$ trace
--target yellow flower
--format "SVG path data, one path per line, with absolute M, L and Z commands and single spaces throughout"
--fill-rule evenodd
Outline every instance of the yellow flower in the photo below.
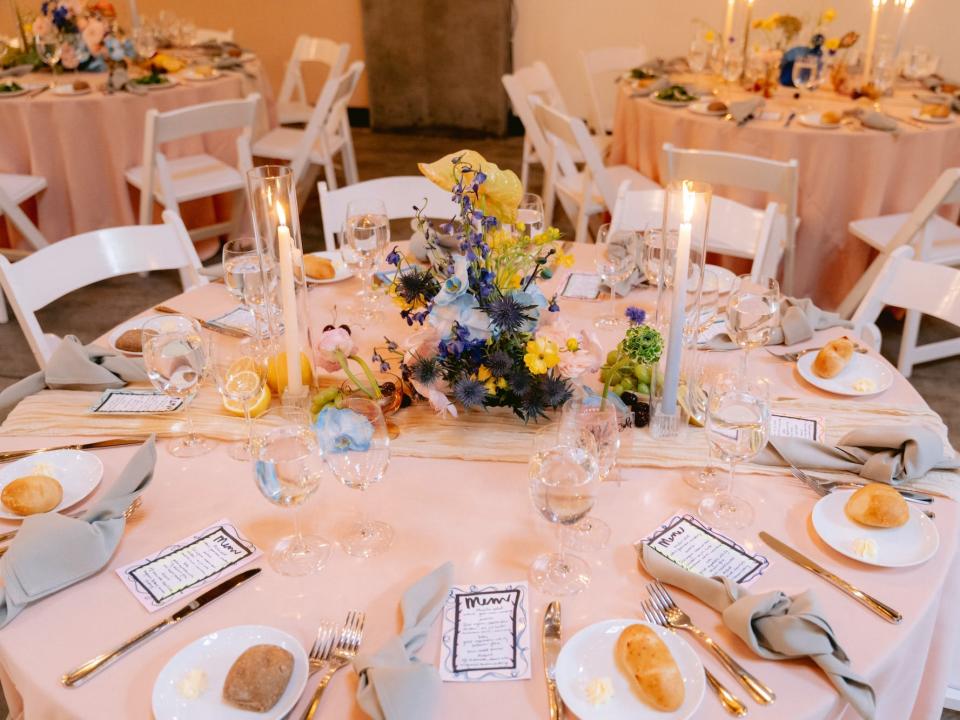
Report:
M 497 382 L 490 371 L 486 366 L 481 365 L 476 374 L 476 380 L 483 384 L 488 394 L 494 395 L 496 391 Z
M 523 193 L 523 189 L 519 179 L 513 171 L 500 169 L 496 164 L 487 161 L 482 155 L 472 150 L 462 150 L 448 155 L 432 163 L 419 163 L 418 167 L 423 175 L 440 187 L 451 191 L 457 182 L 457 176 L 462 173 L 464 186 L 468 186 L 475 172 L 480 169 L 486 175 L 486 179 L 479 189 L 478 206 L 487 214 L 494 215 L 503 224 L 513 224 Z M 452 161 L 458 156 L 462 163 L 456 167 Z M 469 165 L 471 171 L 463 172 L 463 165 Z
M 551 368 L 555 366 L 559 363 L 559 353 L 557 345 L 553 341 L 546 339 L 536 339 L 528 341 L 526 348 L 527 351 L 524 357 L 525 366 L 535 375 L 544 374 Z
M 837 13 L 834 8 L 827 8 L 823 13 L 821 17 L 821 24 L 828 24 L 832 22 L 836 19 Z
M 716 38 L 715 32 L 712 30 L 707 30 L 704 35 L 705 41 L 709 43 L 713 43 Z
M 753 29 L 759 29 L 763 28 L 765 21 L 764 19 L 758 18 L 753 21 L 752 26 Z
M 824 44 L 825 48 L 829 51 L 834 51 L 840 48 L 840 38 L 831 38 L 826 40 Z
M 571 352 L 576 352 L 579 348 L 579 343 L 575 337 L 567 338 L 566 345 L 567 349 Z
M 556 254 L 556 261 L 558 266 L 567 267 L 572 267 L 574 264 L 574 256 L 571 254 L 565 253 L 561 250 L 558 250 Z

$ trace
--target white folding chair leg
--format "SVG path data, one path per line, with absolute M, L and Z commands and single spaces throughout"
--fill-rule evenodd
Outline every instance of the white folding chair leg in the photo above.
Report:
M 336 172 L 335 166 L 331 155 L 327 155 L 323 163 L 324 169 L 325 179 L 330 190 L 335 190 L 338 188 Z
M 523 145 L 521 167 L 521 182 L 524 192 L 528 191 L 529 171 L 531 163 L 531 156 L 533 152 L 532 141 L 529 135 L 525 134 Z M 549 226 L 549 221 L 546 222 Z
M 343 130 L 344 143 L 341 150 L 341 155 L 344 171 L 346 184 L 351 185 L 359 182 L 359 178 L 355 151 L 352 139 L 352 135 L 348 121 L 345 117 L 342 124 Z
M 577 216 L 574 241 L 578 243 L 585 242 L 588 240 L 588 223 L 589 217 L 587 213 L 587 204 L 585 202 L 580 205 Z
M 555 189 L 555 182 L 554 173 L 545 170 L 542 192 L 543 194 L 542 198 L 544 210 L 544 224 L 547 228 L 552 225 L 555 211 L 555 207 L 557 195 Z
M 230 226 L 227 235 L 228 240 L 237 237 L 241 230 L 243 224 L 244 210 L 246 202 L 245 190 L 234 191 L 231 205 Z
M 881 254 L 876 257 L 868 268 L 854 286 L 848 293 L 838 308 L 838 312 L 841 317 L 850 319 L 883 267 L 888 255 Z
M 0 324 L 4 324 L 9 321 L 9 317 L 7 309 L 6 302 L 2 289 L 0 289 Z
M 915 310 L 907 310 L 904 323 L 898 359 L 898 369 L 907 379 L 911 375 L 916 353 L 919 329 L 922 313 Z

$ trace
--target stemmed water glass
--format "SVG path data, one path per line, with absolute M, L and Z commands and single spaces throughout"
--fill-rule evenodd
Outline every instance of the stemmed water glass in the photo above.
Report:
M 304 413 L 303 423 L 292 420 L 272 430 L 258 440 L 254 472 L 255 480 L 260 491 L 271 502 L 282 507 L 292 507 L 294 511 L 294 534 L 280 540 L 271 552 L 270 565 L 280 574 L 291 576 L 301 576 L 321 570 L 330 555 L 330 543 L 321 537 L 303 534 L 298 509 L 317 489 L 323 474 L 323 464 L 313 432 L 306 424 L 307 417 Z
M 322 456 L 330 469 L 344 486 L 363 491 L 382 480 L 390 459 L 388 431 L 380 407 L 370 399 L 351 397 L 344 400 L 341 408 L 326 408 L 318 415 L 314 428 Z M 387 523 L 369 519 L 363 511 L 360 518 L 338 539 L 345 552 L 352 556 L 367 557 L 379 554 L 388 548 L 392 542 L 393 530 Z
M 185 404 L 184 412 L 187 428 L 187 435 L 175 441 L 168 447 L 169 452 L 176 457 L 195 457 L 211 451 L 214 445 L 194 432 L 190 404 L 197 394 L 204 375 L 206 359 L 200 328 L 195 321 L 180 315 L 168 315 L 148 319 L 143 325 L 141 331 L 144 364 L 149 378 L 156 389 L 169 396 L 181 398 Z
M 532 238 L 543 232 L 544 224 L 544 212 L 542 199 L 539 195 L 532 193 L 525 193 L 522 197 L 520 204 L 517 211 L 517 221 L 522 222 L 525 226 L 525 231 L 528 236 Z
M 812 93 L 818 85 L 819 81 L 820 59 L 814 55 L 809 55 L 798 58 L 793 62 L 791 79 L 794 86 L 799 89 L 804 89 Z
M 372 288 L 372 280 L 379 260 L 384 254 L 390 239 L 390 226 L 384 203 L 377 199 L 357 199 L 348 203 L 341 253 L 347 265 L 357 268 L 361 283 L 355 314 L 360 323 L 364 325 L 379 321 L 383 316 L 378 307 L 378 300 Z
M 740 49 L 728 48 L 723 57 L 723 78 L 726 83 L 731 84 L 737 82 L 743 74 L 744 70 L 744 66 L 743 55 Z
M 729 480 L 725 487 L 716 494 L 705 497 L 699 505 L 699 514 L 705 521 L 722 529 L 736 529 L 750 526 L 754 517 L 754 510 L 748 500 L 733 494 L 736 463 L 756 457 L 767 443 L 769 429 L 769 407 L 768 386 L 764 383 L 750 383 L 737 377 L 736 373 L 724 373 L 716 378 L 710 391 L 707 404 L 706 431 L 711 450 L 718 457 L 729 464 Z
M 594 506 L 599 483 L 599 466 L 595 441 L 590 433 L 559 432 L 557 427 L 549 427 L 537 433 L 529 466 L 529 483 L 532 502 L 542 517 L 557 526 L 558 553 L 539 555 L 530 566 L 530 577 L 533 584 L 543 592 L 552 595 L 567 595 L 579 592 L 587 587 L 590 581 L 589 566 L 585 560 L 565 552 L 564 541 L 564 528 L 574 526 L 583 520 Z
M 771 331 L 779 317 L 780 295 L 778 282 L 772 278 L 755 281 L 748 275 L 738 277 L 738 282 L 727 302 L 727 329 L 734 342 L 744 349 L 741 361 L 741 374 L 744 379 L 748 377 L 750 350 L 763 346 L 768 342 Z
M 48 33 L 39 33 L 35 35 L 35 46 L 37 54 L 44 63 L 50 67 L 52 72 L 56 74 L 56 67 L 60 60 L 62 51 L 62 45 L 61 40 L 57 33 L 51 31 Z
M 225 287 L 253 317 L 256 323 L 266 322 L 266 318 L 257 314 L 268 312 L 274 300 L 273 295 L 278 283 L 276 264 L 269 256 L 260 256 L 257 251 L 254 238 L 240 237 L 229 240 L 223 245 L 222 260 Z
M 709 50 L 704 41 L 698 37 L 692 41 L 688 52 L 687 59 L 690 69 L 694 73 L 702 73 L 706 66 L 709 58 Z
M 138 57 L 142 60 L 149 60 L 157 52 L 158 42 L 156 34 L 152 27 L 146 25 L 142 25 L 133 29 L 132 34 L 132 39 L 133 45 Z
M 233 408 L 239 408 L 243 413 L 246 423 L 247 436 L 245 440 L 230 445 L 227 453 L 235 460 L 249 460 L 255 457 L 253 435 L 252 407 L 260 402 L 264 393 L 265 363 L 258 340 L 252 337 L 237 337 L 214 332 L 208 334 L 208 365 L 223 399 Z
M 616 285 L 627 280 L 633 272 L 637 264 L 636 243 L 636 232 L 624 230 L 612 231 L 609 224 L 605 224 L 600 227 L 597 237 L 597 243 L 600 248 L 596 264 L 596 270 L 602 281 L 609 287 L 611 297 L 610 314 L 599 317 L 595 322 L 598 328 L 613 329 L 627 325 L 626 319 L 618 315 L 616 307 Z

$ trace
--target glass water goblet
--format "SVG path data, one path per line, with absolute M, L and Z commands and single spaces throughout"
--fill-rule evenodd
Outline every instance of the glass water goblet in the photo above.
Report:
M 819 78 L 819 58 L 813 54 L 795 59 L 792 69 L 792 83 L 798 89 L 802 88 L 811 92 L 816 89 Z
M 133 29 L 131 38 L 135 52 L 140 60 L 148 60 L 153 57 L 157 50 L 158 46 L 158 42 L 156 34 L 153 28 L 147 25 L 143 25 Z
M 223 399 L 233 407 L 241 409 L 245 418 L 247 434 L 246 439 L 232 444 L 227 448 L 230 458 L 243 461 L 254 459 L 253 424 L 251 413 L 253 406 L 263 398 L 266 367 L 259 341 L 253 337 L 235 337 L 220 333 L 213 332 L 208 334 L 208 365 Z
M 324 472 L 323 464 L 313 432 L 307 425 L 290 422 L 272 430 L 259 439 L 254 467 L 255 482 L 266 499 L 278 506 L 293 508 L 294 534 L 280 540 L 269 555 L 270 564 L 280 575 L 301 576 L 316 572 L 323 568 L 330 555 L 331 544 L 321 537 L 302 533 L 299 508 L 317 489 Z
M 52 72 L 56 74 L 62 51 L 62 45 L 61 40 L 58 34 L 52 31 L 48 33 L 39 33 L 35 35 L 35 46 L 37 54 L 44 63 L 49 66 Z
M 709 57 L 709 50 L 704 41 L 698 37 L 692 41 L 687 55 L 687 59 L 690 69 L 694 73 L 702 73 L 706 67 Z
M 625 281 L 631 276 L 636 266 L 636 232 L 624 230 L 611 231 L 609 223 L 600 227 L 597 237 L 597 243 L 600 248 L 596 264 L 597 273 L 610 290 L 611 301 L 609 314 L 602 316 L 595 321 L 597 328 L 614 329 L 626 326 L 628 321 L 617 313 L 616 302 L 616 285 Z
M 141 328 L 143 358 L 149 379 L 157 390 L 169 396 L 183 399 L 187 432 L 186 436 L 178 439 L 168 446 L 169 453 L 177 457 L 194 457 L 210 452 L 214 446 L 211 442 L 195 433 L 190 405 L 199 390 L 205 373 L 206 359 L 201 331 L 196 322 L 184 316 L 168 315 L 148 319 Z
M 743 55 L 741 49 L 730 49 L 726 51 L 723 57 L 723 78 L 726 83 L 731 84 L 736 83 L 743 76 L 744 68 Z
M 344 486 L 363 492 L 382 480 L 390 460 L 388 431 L 380 407 L 369 399 L 352 397 L 344 399 L 342 407 L 324 409 L 317 418 L 314 429 L 323 458 L 333 473 Z M 383 553 L 392 543 L 393 529 L 387 523 L 369 519 L 363 511 L 359 520 L 337 539 L 347 554 L 358 557 L 368 557 Z
M 727 329 L 734 342 L 745 350 L 741 358 L 741 376 L 748 378 L 750 350 L 767 344 L 772 329 L 779 320 L 780 293 L 777 281 L 773 279 L 764 279 L 756 282 L 748 275 L 739 276 L 738 281 L 727 302 Z
M 525 232 L 527 236 L 533 238 L 543 232 L 544 226 L 544 214 L 542 198 L 539 195 L 531 193 L 525 193 L 522 197 L 520 204 L 517 211 L 517 220 L 525 225 Z
M 360 277 L 361 285 L 354 313 L 362 327 L 382 320 L 382 313 L 378 307 L 378 298 L 373 289 L 372 282 L 379 261 L 383 256 L 390 239 L 390 229 L 389 220 L 383 201 L 376 199 L 360 199 L 349 202 L 347 209 L 347 216 L 344 226 L 344 239 L 342 254 L 346 263 L 356 268 Z
M 737 463 L 755 458 L 766 445 L 769 431 L 769 405 L 768 386 L 762 383 L 749 383 L 742 380 L 733 372 L 717 376 L 709 393 L 706 420 L 706 431 L 712 454 L 729 464 L 728 481 L 720 491 L 703 499 L 699 506 L 699 514 L 706 522 L 722 529 L 739 529 L 751 525 L 755 514 L 751 503 L 741 496 L 734 494 L 734 482 Z

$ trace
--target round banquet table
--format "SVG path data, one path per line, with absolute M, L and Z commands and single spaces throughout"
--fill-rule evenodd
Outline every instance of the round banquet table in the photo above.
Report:
M 291 633 L 309 649 L 321 618 L 340 620 L 350 608 L 367 612 L 364 648 L 373 651 L 399 631 L 398 604 L 403 593 L 417 578 L 451 559 L 457 585 L 523 581 L 534 555 L 554 548 L 554 529 L 538 518 L 528 496 L 526 464 L 394 457 L 383 482 L 362 496 L 328 477 L 302 511 L 307 528 L 332 539 L 338 525 L 364 502 L 373 516 L 389 521 L 396 530 L 392 547 L 380 556 L 360 561 L 336 549 L 320 574 L 299 578 L 279 576 L 260 558 L 261 575 L 134 652 L 79 688 L 66 689 L 57 682 L 63 672 L 127 639 L 187 601 L 150 615 L 121 583 L 114 570 L 226 517 L 265 552 L 291 530 L 291 514 L 266 502 L 255 486 L 250 465 L 231 460 L 222 445 L 209 455 L 193 459 L 174 459 L 161 444 L 154 477 L 110 564 L 96 575 L 28 607 L 0 633 L 0 679 L 14 718 L 149 718 L 152 686 L 160 669 L 179 649 L 210 632 L 237 624 L 267 624 Z M 750 590 L 780 589 L 791 594 L 811 588 L 856 669 L 876 687 L 880 720 L 937 720 L 958 635 L 957 594 L 957 504 L 943 498 L 935 503 L 941 545 L 932 561 L 910 569 L 878 569 L 857 563 L 832 551 L 813 534 L 808 518 L 816 496 L 785 474 L 781 476 L 742 475 L 736 480 L 758 509 L 755 525 L 731 535 L 746 547 L 769 556 L 771 566 Z M 691 470 L 625 469 L 620 480 L 602 484 L 594 514 L 609 524 L 613 533 L 608 548 L 586 554 L 594 579 L 581 595 L 562 598 L 564 640 L 586 625 L 608 618 L 639 617 L 647 577 L 638 567 L 632 544 L 678 510 L 695 511 L 698 496 L 681 479 Z M 703 648 L 690 641 L 707 666 L 750 707 L 750 717 L 798 720 L 836 720 L 856 717 L 810 661 L 773 662 L 760 660 L 724 628 L 716 612 L 678 592 L 687 611 L 748 669 L 774 689 L 778 700 L 769 707 L 756 706 Z M 438 718 L 476 719 L 548 717 L 539 635 L 547 597 L 531 587 L 532 679 L 521 682 L 443 683 Z M 836 590 L 763 546 L 756 535 L 765 529 L 903 613 L 901 626 L 888 624 Z M 798 378 L 792 365 L 758 351 L 754 366 L 771 378 L 777 395 L 804 398 L 820 394 Z M 335 676 L 323 700 L 322 715 L 333 718 L 365 718 L 354 702 L 357 678 L 349 669 Z M 209 319 L 233 305 L 223 284 L 211 284 L 168 301 L 173 307 Z M 359 283 L 352 279 L 311 289 L 312 322 L 319 327 L 329 322 L 335 302 L 342 308 Z M 381 327 L 354 330 L 363 354 L 385 334 L 400 340 L 406 326 L 392 312 Z M 896 380 L 882 400 L 903 407 L 925 407 L 922 399 L 895 369 Z M 99 493 L 109 486 L 135 449 L 121 448 L 97 452 L 106 466 Z M 574 328 L 605 308 L 593 302 L 560 301 Z M 0 435 L 0 450 L 61 444 L 67 439 Z M 718 720 L 728 717 L 709 691 L 694 717 Z M 419 656 L 427 662 L 438 662 L 440 628 L 437 622 Z M 650 290 L 633 292 L 628 301 L 649 308 L 656 300 Z M 738 353 L 710 353 L 707 362 L 733 367 Z M 592 266 L 592 246 L 575 248 L 579 267 Z M 616 340 L 609 332 L 600 338 L 606 348 Z M 302 699 L 293 717 L 299 717 L 309 700 Z M 838 332 L 824 331 L 813 342 Z M 562 283 L 562 272 L 548 286 Z
M 136 224 L 138 210 L 124 176 L 125 170 L 141 164 L 146 110 L 167 111 L 200 103 L 240 98 L 257 91 L 263 99 L 257 122 L 259 133 L 276 124 L 272 90 L 266 73 L 256 59 L 243 64 L 247 72 L 225 71 L 215 79 L 196 81 L 179 78 L 176 85 L 139 95 L 126 92 L 106 94 L 101 90 L 107 79 L 106 73 L 65 73 L 52 78 L 50 73 L 37 73 L 16 79 L 20 83 L 68 83 L 75 79 L 88 81 L 94 91 L 79 96 L 59 96 L 49 91 L 33 96 L 0 98 L 0 173 L 34 174 L 46 178 L 48 186 L 37 198 L 39 228 L 49 241 L 105 227 Z M 227 131 L 182 139 L 162 146 L 169 158 L 204 152 L 228 163 L 236 164 L 235 132 Z M 218 209 L 206 200 L 188 202 L 182 209 L 188 226 L 211 224 Z
M 781 115 L 775 120 L 755 119 L 741 127 L 721 117 L 702 115 L 683 108 L 668 107 L 652 102 L 648 97 L 632 96 L 635 90 L 627 83 L 620 83 L 609 163 L 630 165 L 652 179 L 660 181 L 662 144 L 669 142 L 680 148 L 728 151 L 784 161 L 796 158 L 799 162 L 799 225 L 797 238 L 794 295 L 811 297 L 822 306 L 836 308 L 864 271 L 875 253 L 866 244 L 849 234 L 848 225 L 851 220 L 911 211 L 944 169 L 960 165 L 960 123 L 953 114 L 950 124 L 900 124 L 896 133 L 865 129 L 857 131 L 844 128 L 825 130 L 806 127 L 795 118 L 788 128 L 783 126 L 791 112 L 842 110 L 854 107 L 856 103 L 829 90 L 805 93 L 797 101 L 794 88 L 779 87 L 764 109 Z M 921 104 L 912 97 L 918 88 L 911 86 L 880 102 L 884 111 L 904 120 Z M 760 194 L 733 188 L 719 188 L 719 194 L 760 208 L 765 200 Z M 720 85 L 715 90 L 724 101 L 760 96 Z M 706 78 L 679 77 L 705 87 Z

